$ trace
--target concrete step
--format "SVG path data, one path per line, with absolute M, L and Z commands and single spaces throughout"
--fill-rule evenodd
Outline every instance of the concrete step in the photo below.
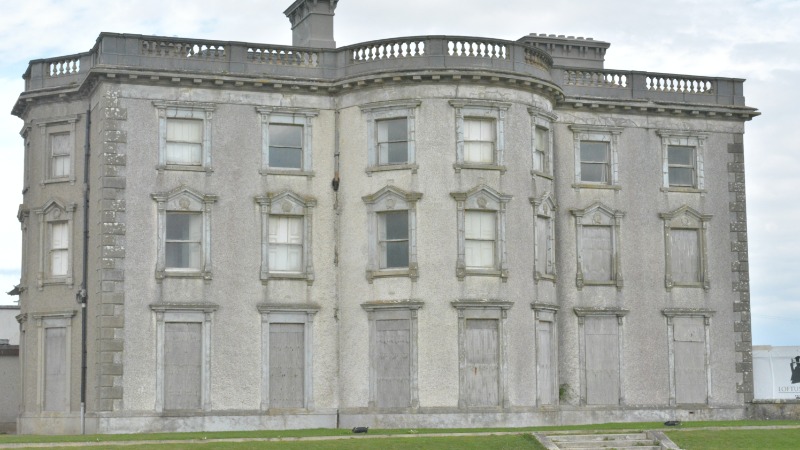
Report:
M 560 449 L 615 449 L 620 450 L 624 449 L 639 450 L 657 450 L 661 448 L 658 442 L 648 438 L 645 433 L 628 433 L 624 434 L 613 434 L 549 435 L 548 438 Z
M 641 433 L 603 434 L 597 433 L 599 434 L 550 434 L 549 436 L 551 440 L 556 441 L 596 441 L 619 440 L 644 440 L 648 439 L 646 433 Z

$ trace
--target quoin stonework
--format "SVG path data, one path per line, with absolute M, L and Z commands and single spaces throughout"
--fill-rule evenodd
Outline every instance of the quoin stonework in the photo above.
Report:
M 285 11 L 294 32 L 293 46 L 103 33 L 89 52 L 31 61 L 13 114 L 24 120 L 25 177 L 19 217 L 23 239 L 20 297 L 21 433 L 101 433 L 325 427 L 439 427 L 551 425 L 600 422 L 743 418 L 753 395 L 743 137 L 744 124 L 759 113 L 745 104 L 742 79 L 606 69 L 603 60 L 611 44 L 586 38 L 531 34 L 514 41 L 464 36 L 402 37 L 336 48 L 333 36 L 334 0 L 297 0 Z

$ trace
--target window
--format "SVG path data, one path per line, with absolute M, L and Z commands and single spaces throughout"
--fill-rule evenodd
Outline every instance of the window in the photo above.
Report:
M 367 271 L 367 278 L 370 282 L 377 277 L 408 276 L 414 281 L 417 277 L 416 240 L 416 202 L 420 200 L 423 195 L 413 192 L 407 192 L 393 186 L 388 186 L 371 195 L 362 197 L 368 208 L 368 223 L 369 257 Z
M 513 306 L 513 302 L 493 301 L 480 301 L 462 300 L 451 303 L 458 310 L 459 332 L 459 408 L 467 409 L 475 407 L 486 408 L 507 408 L 509 404 L 507 384 L 505 344 L 506 340 L 505 325 L 508 310 Z
M 218 198 L 214 195 L 203 195 L 181 185 L 171 192 L 152 194 L 152 198 L 157 202 L 158 220 L 158 251 L 156 267 L 156 277 L 162 279 L 167 276 L 200 277 L 211 280 L 210 228 L 211 206 Z
M 370 395 L 369 404 L 370 408 L 389 409 L 400 409 L 417 408 L 419 404 L 417 384 L 417 310 L 422 307 L 422 303 L 413 301 L 400 301 L 390 303 L 365 303 L 360 306 L 368 313 L 370 332 Z
M 454 107 L 456 116 L 456 162 L 454 166 L 457 172 L 463 169 L 485 169 L 505 171 L 504 160 L 504 138 L 505 116 L 511 104 L 491 101 L 471 100 L 451 100 L 450 104 Z
M 39 270 L 37 283 L 40 290 L 46 285 L 53 284 L 63 284 L 72 285 L 73 281 L 72 256 L 72 249 L 70 244 L 73 227 L 73 215 L 76 208 L 75 204 L 63 205 L 56 201 L 51 200 L 42 208 L 35 211 L 39 217 L 40 227 L 40 243 Z
M 478 186 L 470 191 L 451 193 L 457 204 L 458 242 L 458 252 L 456 270 L 457 277 L 461 280 L 468 275 L 480 275 L 499 276 L 505 281 L 508 275 L 505 241 L 505 212 L 506 204 L 512 197 L 501 194 L 486 186 Z
M 409 237 L 408 214 L 407 210 L 401 211 L 387 211 L 378 213 L 379 227 L 379 237 L 380 269 L 397 268 L 404 268 L 409 266 Z
M 275 192 L 254 198 L 260 206 L 262 226 L 262 242 L 260 279 L 265 283 L 272 279 L 278 278 L 287 279 L 302 279 L 312 284 L 314 277 L 314 272 L 311 251 L 311 228 L 313 208 L 316 204 L 316 200 L 300 196 L 290 191 Z
M 69 225 L 67 221 L 50 222 L 48 226 L 50 230 L 50 251 L 49 264 L 51 277 L 62 277 L 67 276 L 69 265 Z
M 710 324 L 711 318 L 715 312 L 711 310 L 700 308 L 685 309 L 677 308 L 667 308 L 662 311 L 667 320 L 668 350 L 669 356 L 670 407 L 682 404 L 708 404 L 711 398 L 710 347 Z
M 269 107 L 256 107 L 257 112 L 261 115 L 262 131 L 262 159 L 261 174 L 312 176 L 312 126 L 313 120 L 318 114 L 317 110 L 293 108 Z
M 606 188 L 619 189 L 617 148 L 618 144 L 618 137 L 621 132 L 621 128 L 570 125 L 573 132 L 575 155 L 575 188 Z
M 378 161 L 378 165 L 403 164 L 408 164 L 408 117 L 403 117 L 376 121 L 377 133 Z
M 171 411 L 207 411 L 211 410 L 210 383 L 211 326 L 214 312 L 219 307 L 212 303 L 202 303 L 170 304 L 155 303 L 149 306 L 156 316 L 156 391 L 155 408 L 156 412 Z
M 578 316 L 579 332 L 579 355 L 581 390 L 581 405 L 621 405 L 625 404 L 622 370 L 624 366 L 623 359 L 623 318 L 629 310 L 614 308 L 574 308 L 574 312 Z
M 81 116 L 74 116 L 55 119 L 38 124 L 41 132 L 43 152 L 46 156 L 44 157 L 43 178 L 44 183 L 66 182 L 75 183 L 75 154 L 76 124 Z
M 531 306 L 534 311 L 536 370 L 536 389 L 537 405 L 558 405 L 559 394 L 558 375 L 558 356 L 557 348 L 558 334 L 556 330 L 556 317 L 559 306 L 543 303 L 532 303 Z
M 554 219 L 556 206 L 550 193 L 545 193 L 541 198 L 531 198 L 530 200 L 534 207 L 534 279 L 537 284 L 540 279 L 547 279 L 554 280 L 556 275 L 555 258 L 555 233 Z
M 708 273 L 706 238 L 707 223 L 713 216 L 701 214 L 687 206 L 683 206 L 671 212 L 659 214 L 664 221 L 666 265 L 665 285 L 668 291 L 675 287 L 701 287 L 706 290 L 710 289 L 710 281 Z
M 285 305 L 269 303 L 262 303 L 257 306 L 262 318 L 262 386 L 261 409 L 265 411 L 290 408 L 310 410 L 314 409 L 313 398 L 313 319 L 320 307 L 316 304 L 301 304 Z
M 531 135 L 532 139 L 531 147 L 533 152 L 533 157 L 532 174 L 548 177 L 551 177 L 553 172 L 552 163 L 552 136 L 551 125 L 552 121 L 556 120 L 556 116 L 551 111 L 546 111 L 536 107 L 530 107 L 528 110 L 531 117 L 532 129 Z
M 40 355 L 38 359 L 37 402 L 40 411 L 53 412 L 64 412 L 71 411 L 71 350 L 72 320 L 77 311 L 69 311 L 40 314 L 31 314 L 38 331 L 38 350 Z
M 496 138 L 495 133 L 495 121 L 490 119 L 468 118 L 464 118 L 464 163 L 494 164 Z
M 184 102 L 172 101 L 166 102 L 158 101 L 152 103 L 157 108 L 159 123 L 159 151 L 158 170 L 184 170 L 211 171 L 211 124 L 212 116 L 215 106 L 210 103 Z
M 166 215 L 166 267 L 172 269 L 182 269 L 199 270 L 202 262 L 202 213 L 194 212 L 168 211 Z
M 583 210 L 570 210 L 576 219 L 577 266 L 576 283 L 579 290 L 586 285 L 614 285 L 620 290 L 623 285 L 623 278 L 621 272 L 621 263 L 618 251 L 620 247 L 620 237 L 619 228 L 624 212 L 612 210 L 600 203 L 596 203 Z
M 663 179 L 662 190 L 667 191 L 692 192 L 704 192 L 704 172 L 703 151 L 707 137 L 705 133 L 701 133 L 667 130 L 659 130 L 655 132 L 661 137 L 663 157 Z
M 360 106 L 367 122 L 368 162 L 367 173 L 389 170 L 410 170 L 415 174 L 417 169 L 415 150 L 415 119 L 416 108 L 420 106 L 420 101 L 391 101 L 374 103 Z

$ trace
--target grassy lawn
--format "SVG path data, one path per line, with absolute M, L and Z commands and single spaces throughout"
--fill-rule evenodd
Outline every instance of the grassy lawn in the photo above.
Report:
M 764 429 L 760 430 L 713 430 L 675 431 L 666 433 L 670 439 L 683 449 L 688 450 L 700 449 L 705 450 L 736 450 L 743 449 L 794 450 L 800 448 L 800 429 Z
M 435 436 L 410 438 L 402 437 L 389 437 L 377 439 L 364 439 L 358 435 L 353 439 L 291 442 L 267 442 L 263 441 L 237 442 L 213 442 L 218 439 L 251 439 L 352 436 L 351 430 L 343 429 L 313 429 L 309 430 L 276 430 L 108 435 L 66 435 L 60 436 L 0 435 L 0 444 L 25 443 L 53 443 L 96 442 L 143 441 L 163 440 L 172 442 L 157 445 L 165 449 L 183 449 L 197 446 L 198 442 L 180 442 L 191 440 L 205 441 L 202 445 L 203 449 L 355 449 L 379 447 L 389 449 L 543 449 L 532 436 L 526 434 L 493 436 Z M 663 430 L 683 449 L 795 449 L 800 448 L 800 429 L 738 430 L 724 430 L 729 427 L 755 427 L 789 425 L 800 426 L 800 421 L 725 421 L 721 422 L 684 422 L 680 428 L 666 427 L 660 422 L 628 423 L 615 423 L 551 427 L 456 429 L 370 429 L 369 436 L 423 435 L 437 433 L 515 432 L 583 430 L 589 432 L 607 432 L 623 430 Z M 125 445 L 125 449 L 137 449 L 154 448 L 151 442 L 139 445 Z M 690 430 L 707 427 L 724 428 L 722 430 Z

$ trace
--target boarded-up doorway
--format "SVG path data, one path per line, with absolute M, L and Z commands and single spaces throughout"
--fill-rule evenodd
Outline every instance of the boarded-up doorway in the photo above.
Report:
M 467 319 L 466 323 L 465 356 L 466 362 L 465 385 L 465 405 L 469 407 L 484 406 L 499 406 L 499 357 L 498 334 L 498 320 L 490 319 Z
M 164 410 L 194 410 L 201 409 L 202 387 L 201 369 L 202 357 L 202 323 L 196 322 L 165 322 L 164 327 Z
M 305 338 L 304 334 L 305 324 L 301 323 L 270 323 L 269 328 L 269 403 L 272 408 L 304 408 L 305 364 Z
M 586 389 L 586 405 L 617 405 L 620 401 L 620 370 L 619 347 L 619 331 L 618 318 L 614 316 L 587 316 L 585 320 L 584 328 L 585 342 L 584 350 Z

